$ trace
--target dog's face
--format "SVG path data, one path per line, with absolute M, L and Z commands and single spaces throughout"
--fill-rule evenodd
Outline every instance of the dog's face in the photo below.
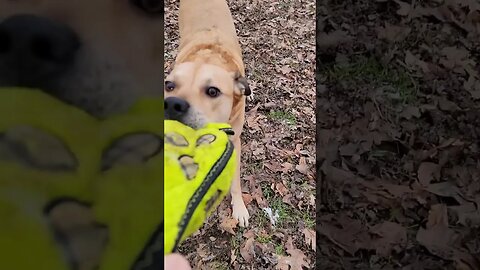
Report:
M 235 73 L 227 71 L 219 66 L 198 62 L 187 62 L 176 65 L 175 67 L 166 78 L 164 87 L 165 105 L 165 118 L 177 120 L 194 128 L 199 128 L 203 126 L 207 123 L 217 122 L 224 123 L 228 122 L 235 100 L 238 100 L 243 95 L 250 95 L 250 90 L 244 78 Z
M 61 0 L 0 0 L 0 86 L 22 86 L 39 88 L 98 117 L 102 117 L 125 110 L 138 98 L 144 96 L 158 96 L 162 95 L 163 79 L 163 18 L 164 2 L 159 0 L 97 0 L 93 1 Z

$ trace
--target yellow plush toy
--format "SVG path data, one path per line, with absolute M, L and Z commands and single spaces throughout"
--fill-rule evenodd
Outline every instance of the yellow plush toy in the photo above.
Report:
M 163 255 L 174 250 L 178 243 L 201 226 L 206 216 L 223 197 L 230 184 L 234 157 L 231 147 L 222 125 L 194 131 L 177 122 L 165 121 L 165 131 L 162 124 L 163 112 L 163 98 L 139 101 L 130 112 L 104 120 L 96 119 L 76 108 L 59 101 L 37 90 L 16 88 L 1 88 L 0 93 L 0 269 L 96 269 L 100 270 L 145 269 L 163 269 Z M 162 160 L 166 170 L 164 175 Z
M 165 254 L 175 251 L 180 242 L 200 228 L 206 218 L 218 205 L 228 192 L 235 171 L 235 153 L 233 145 L 226 134 L 232 134 L 233 130 L 226 124 L 210 124 L 199 130 L 194 130 L 178 122 L 165 120 L 165 228 Z

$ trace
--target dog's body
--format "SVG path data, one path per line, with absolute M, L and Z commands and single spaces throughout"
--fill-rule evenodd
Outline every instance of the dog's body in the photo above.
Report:
M 166 114 L 168 118 L 176 119 L 193 127 L 199 127 L 208 122 L 227 122 L 232 125 L 235 134 L 232 139 L 238 156 L 236 173 L 231 188 L 233 215 L 239 222 L 239 226 L 248 226 L 249 214 L 244 203 L 242 196 L 240 177 L 241 135 L 244 123 L 245 107 L 245 96 L 250 95 L 250 90 L 244 78 L 245 72 L 240 45 L 236 33 L 232 16 L 225 0 L 181 0 L 179 15 L 180 42 L 179 49 L 174 67 L 166 79 L 165 97 Z

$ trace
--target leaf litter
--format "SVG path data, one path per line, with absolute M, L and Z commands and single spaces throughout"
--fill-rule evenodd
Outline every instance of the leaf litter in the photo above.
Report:
M 317 211 L 317 268 L 325 269 L 480 269 L 480 107 L 478 101 L 480 97 L 480 3 L 475 0 L 418 0 L 334 1 L 320 1 L 317 19 L 317 36 L 327 38 L 317 43 L 317 161 L 319 204 Z

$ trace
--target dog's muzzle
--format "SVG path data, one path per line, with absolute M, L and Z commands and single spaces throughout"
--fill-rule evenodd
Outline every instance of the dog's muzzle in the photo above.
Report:
M 189 103 L 183 99 L 176 97 L 169 97 L 164 100 L 165 115 L 165 119 L 176 120 L 182 122 L 182 120 L 188 112 L 188 111 L 190 107 Z
M 57 76 L 69 69 L 73 64 L 76 53 L 80 46 L 80 41 L 74 31 L 65 25 L 46 18 L 28 14 L 20 14 L 6 18 L 0 25 L 0 86 L 22 86 L 38 88 L 48 87 L 50 82 L 55 80 Z

